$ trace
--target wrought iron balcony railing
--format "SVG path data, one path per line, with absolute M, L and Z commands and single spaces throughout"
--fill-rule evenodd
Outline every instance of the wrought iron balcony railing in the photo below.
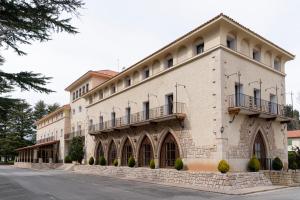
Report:
M 168 120 L 172 118 L 181 118 L 181 119 L 185 117 L 185 105 L 186 104 L 177 102 L 170 105 L 165 105 L 150 109 L 147 111 L 142 111 L 132 114 L 128 116 L 124 116 L 114 119 L 116 120 L 111 120 L 105 121 L 102 123 L 96 124 L 89 126 L 89 133 L 109 131 L 115 129 L 120 129 L 127 128 L 130 126 L 138 126 L 144 124 L 142 123 L 156 122 Z
M 228 96 L 228 103 L 229 111 L 232 110 L 236 108 L 240 108 L 251 111 L 255 113 L 261 113 L 274 116 L 287 117 L 286 106 L 269 101 L 264 100 L 260 98 L 255 98 L 255 97 L 243 94 L 239 93 L 241 94 L 236 94 Z M 252 114 L 254 113 L 249 113 Z
M 36 141 L 36 144 L 39 144 L 53 141 L 55 140 L 55 137 L 53 136 L 50 137 L 42 139 Z
M 74 137 L 78 137 L 79 136 L 83 137 L 84 135 L 84 130 L 78 130 L 80 131 L 76 131 L 65 134 L 64 137 L 65 140 L 70 140 Z

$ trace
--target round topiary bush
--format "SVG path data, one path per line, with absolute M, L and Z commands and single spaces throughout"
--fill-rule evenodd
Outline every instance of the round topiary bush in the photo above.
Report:
M 118 160 L 116 159 L 113 161 L 113 165 L 117 167 L 118 165 Z
M 181 158 L 177 158 L 175 162 L 175 169 L 179 170 L 183 169 L 183 162 Z
M 223 173 L 227 173 L 229 171 L 230 167 L 227 161 L 225 160 L 221 160 L 218 165 L 218 168 L 219 172 Z
M 65 158 L 65 163 L 72 163 L 72 161 L 69 155 L 68 154 Z
M 130 158 L 128 160 L 128 167 L 134 167 L 135 165 L 135 160 L 131 155 Z
M 280 158 L 276 157 L 272 162 L 272 169 L 278 171 L 282 170 L 283 166 L 283 164 Z
M 152 160 L 150 160 L 150 164 L 149 165 L 151 169 L 155 169 L 155 162 L 152 158 Z
M 99 160 L 99 164 L 102 166 L 105 166 L 106 164 L 106 160 L 104 156 L 100 156 Z
M 260 170 L 260 163 L 258 159 L 254 156 L 250 159 L 250 160 L 248 164 L 248 171 L 252 172 L 256 172 Z
M 94 163 L 94 158 L 92 157 L 90 157 L 89 161 L 89 165 L 93 165 Z

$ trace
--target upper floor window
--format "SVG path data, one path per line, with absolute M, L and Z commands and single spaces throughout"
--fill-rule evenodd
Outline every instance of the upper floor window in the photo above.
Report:
M 150 76 L 150 72 L 149 68 L 145 68 L 143 71 L 143 79 L 145 79 L 149 77 Z
M 198 38 L 194 41 L 194 45 L 195 49 L 193 50 L 195 55 L 196 55 L 200 54 L 204 52 L 204 42 L 202 37 L 199 38 Z
M 81 96 L 82 91 L 80 87 L 79 92 L 79 97 L 81 97 Z
M 253 51 L 253 55 L 252 55 L 254 60 L 259 61 L 260 61 L 261 57 L 261 53 L 260 49 L 256 48 L 254 48 Z
M 93 97 L 91 95 L 89 98 L 89 104 L 92 104 L 93 102 Z
M 75 100 L 76 96 L 75 97 L 75 92 L 73 92 L 73 100 Z
M 274 69 L 278 70 L 282 69 L 281 68 L 280 64 L 281 66 L 280 61 L 280 60 L 277 56 L 274 60 Z
M 76 98 L 78 98 L 78 89 L 76 92 Z
M 114 85 L 112 85 L 110 91 L 111 89 L 111 94 L 114 94 L 116 91 L 116 86 Z
M 72 114 L 75 115 L 75 109 L 72 109 Z
M 104 95 L 103 94 L 103 90 L 99 91 L 99 98 L 100 100 L 103 99 Z
M 83 86 L 82 89 L 83 95 L 86 91 L 85 90 L 85 86 Z
M 82 107 L 80 105 L 78 110 L 80 111 L 78 112 L 82 112 Z
M 236 50 L 236 39 L 234 35 L 227 35 L 226 43 L 227 47 L 233 50 Z
M 86 92 L 90 91 L 89 90 L 89 83 L 87 83 L 86 86 Z
M 127 87 L 131 86 L 131 78 L 129 77 L 127 77 L 124 79 L 125 87 Z

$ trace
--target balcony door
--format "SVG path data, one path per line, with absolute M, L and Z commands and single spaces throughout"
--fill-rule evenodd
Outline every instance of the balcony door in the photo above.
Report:
M 127 107 L 126 110 L 126 123 L 129 124 L 130 124 L 131 108 L 129 107 Z
M 111 126 L 114 127 L 115 127 L 116 123 L 116 114 L 117 113 L 113 112 L 111 114 Z
M 275 114 L 277 113 L 277 104 L 276 95 L 270 94 L 270 98 L 269 109 L 270 113 Z
M 167 103 L 166 107 L 167 111 L 167 115 L 173 114 L 173 106 L 174 108 L 173 104 L 174 106 L 173 98 L 173 94 L 169 94 L 171 95 L 166 95 L 166 105 Z
M 260 91 L 259 89 L 254 89 L 254 106 L 256 107 L 260 107 L 260 100 L 261 96 Z
M 146 102 L 145 101 L 143 105 L 144 109 L 143 107 L 144 113 L 144 119 L 147 120 L 149 119 L 149 114 L 150 110 L 149 105 L 149 101 Z
M 237 107 L 241 106 L 245 106 L 243 104 L 244 100 L 242 99 L 244 99 L 243 92 L 243 85 L 241 84 L 236 83 L 235 86 L 235 99 L 236 105 Z

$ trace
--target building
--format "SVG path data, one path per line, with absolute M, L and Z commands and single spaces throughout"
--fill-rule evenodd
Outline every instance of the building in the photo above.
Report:
M 263 169 L 268 168 L 268 160 L 278 156 L 287 164 L 287 135 L 286 124 L 290 119 L 285 116 L 285 63 L 294 59 L 294 55 L 283 49 L 225 15 L 221 14 L 167 45 L 123 71 L 119 73 L 111 72 L 110 76 L 93 78 L 87 73 L 65 89 L 70 93 L 71 121 L 71 132 L 84 131 L 85 143 L 85 160 L 93 156 L 97 161 L 102 154 L 107 160 L 109 165 L 117 158 L 119 165 L 127 165 L 128 158 L 132 156 L 137 160 L 137 166 L 144 167 L 149 165 L 149 161 L 153 159 L 157 167 L 162 168 L 173 167 L 177 157 L 182 158 L 186 168 L 190 170 L 215 170 L 219 161 L 225 159 L 230 163 L 232 171 L 244 171 L 250 158 L 255 154 L 260 161 Z M 89 90 L 83 88 L 87 81 L 94 81 Z
M 300 130 L 294 130 L 292 131 L 288 131 L 288 151 L 292 151 L 294 150 L 293 148 L 299 147 L 300 149 Z

